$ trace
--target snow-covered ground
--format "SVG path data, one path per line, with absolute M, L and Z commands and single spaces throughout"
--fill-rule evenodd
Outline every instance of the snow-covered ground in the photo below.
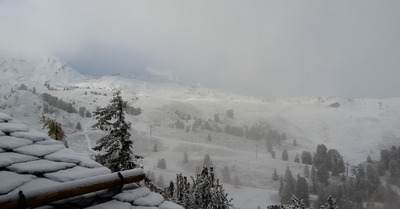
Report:
M 318 144 L 324 144 L 329 148 L 337 149 L 344 157 L 345 161 L 355 165 L 365 160 L 368 155 L 375 159 L 379 159 L 381 149 L 400 144 L 400 98 L 382 99 L 358 98 L 357 99 L 309 97 L 274 99 L 263 99 L 237 95 L 206 88 L 166 83 L 152 83 L 115 76 L 107 76 L 99 78 L 86 77 L 76 72 L 56 58 L 9 59 L 0 58 L 0 105 L 1 111 L 12 115 L 14 119 L 26 124 L 35 129 L 42 129 L 39 120 L 42 113 L 43 103 L 39 95 L 23 90 L 16 90 L 21 84 L 25 84 L 30 91 L 34 86 L 38 93 L 48 93 L 67 102 L 74 102 L 76 109 L 83 107 L 92 112 L 97 107 L 107 105 L 115 89 L 121 89 L 123 98 L 130 104 L 143 110 L 139 116 L 127 115 L 127 120 L 132 122 L 132 136 L 135 152 L 144 156 L 142 163 L 146 171 L 152 171 L 157 179 L 162 175 L 165 185 L 179 173 L 193 176 L 197 166 L 201 166 L 205 155 L 209 154 L 216 169 L 217 176 L 221 178 L 221 169 L 225 166 L 229 167 L 231 178 L 238 177 L 243 185 L 238 187 L 228 184 L 224 184 L 225 189 L 233 199 L 234 207 L 247 208 L 254 208 L 278 202 L 277 193 L 280 183 L 272 180 L 272 173 L 276 167 L 278 175 L 283 175 L 288 165 L 293 173 L 303 175 L 303 164 L 295 163 L 294 158 L 297 152 L 300 156 L 303 151 L 314 152 Z M 178 119 L 175 110 L 206 120 L 213 120 L 214 114 L 219 114 L 221 118 L 229 123 L 237 125 L 250 125 L 262 121 L 287 136 L 287 141 L 279 148 L 274 148 L 278 157 L 274 160 L 266 150 L 265 142 L 252 140 L 220 133 L 205 131 L 187 132 L 167 126 Z M 91 118 L 83 118 L 77 114 L 69 114 L 61 109 L 49 116 L 62 123 L 70 148 L 84 156 L 95 153 L 91 148 L 104 133 L 91 128 L 95 121 Z M 285 148 L 289 153 L 289 162 L 281 161 L 281 152 Z M 166 159 L 167 169 L 157 168 L 158 159 Z M 235 119 L 226 119 L 225 114 L 228 109 L 234 110 Z M 188 153 L 190 163 L 182 163 L 184 152 Z M 56 89 L 51 91 L 44 86 L 46 82 Z M 74 129 L 78 121 L 82 124 L 82 130 Z M 335 108 L 329 106 L 334 103 L 339 103 L 341 107 Z M 299 146 L 291 146 L 295 138 Z M 153 152 L 154 144 L 157 144 L 157 152 Z M 212 134 L 212 141 L 207 139 L 208 134 Z M 62 90 L 68 87 L 76 87 L 71 90 Z M 259 152 L 256 159 L 256 147 Z M 16 91 L 11 94 L 11 88 Z

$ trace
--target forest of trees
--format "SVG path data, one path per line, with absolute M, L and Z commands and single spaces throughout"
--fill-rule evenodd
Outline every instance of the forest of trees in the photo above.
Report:
M 303 201 L 306 207 L 311 206 L 309 200 L 309 194 L 316 194 L 318 198 L 313 207 L 317 208 L 324 204 L 325 200 L 330 196 L 334 198 L 339 206 L 344 209 L 373 209 L 377 208 L 390 209 L 398 208 L 400 204 L 400 198 L 393 187 L 394 185 L 398 186 L 400 177 L 398 161 L 400 163 L 400 149 L 393 146 L 390 150 L 386 149 L 381 151 L 381 159 L 378 161 L 373 161 L 369 156 L 366 162 L 355 166 L 351 166 L 347 171 L 345 165 L 343 158 L 337 150 L 333 149 L 327 149 L 325 145 L 321 144 L 317 146 L 317 149 L 311 161 L 311 154 L 307 152 L 303 152 L 302 157 L 302 162 L 304 165 L 304 177 L 297 175 L 296 180 L 293 176 L 288 166 L 285 173 L 280 179 L 280 184 L 279 195 L 281 203 L 286 204 L 290 204 L 294 195 Z M 277 179 L 275 171 L 272 179 Z M 310 177 L 310 183 L 305 179 Z M 311 167 L 311 173 L 309 170 L 309 164 Z M 387 180 L 385 183 L 382 178 Z
M 58 99 L 58 98 L 47 93 L 42 93 L 41 96 L 42 100 L 46 102 L 47 102 L 47 104 L 58 108 L 63 110 L 69 113 L 78 113 L 78 111 L 77 111 L 72 103 L 63 101 L 62 99 Z M 43 113 L 49 113 L 50 111 L 49 107 L 48 106 L 44 106 Z

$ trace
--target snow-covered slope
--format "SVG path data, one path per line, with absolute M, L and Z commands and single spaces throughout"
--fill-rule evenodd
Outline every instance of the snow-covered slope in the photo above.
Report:
M 34 57 L 28 56 L 18 57 L 2 56 L 0 59 L 0 71 L 2 76 L 0 78 L 0 82 L 2 86 L 17 83 L 24 83 L 28 86 L 30 83 L 38 85 L 42 85 L 47 82 L 51 84 L 59 84 L 64 85 L 82 81 L 87 78 L 74 70 L 65 63 L 60 59 L 54 56 L 38 56 Z
M 369 154 L 375 160 L 379 159 L 380 149 L 400 145 L 400 98 L 382 99 L 359 98 L 357 99 L 310 97 L 275 99 L 262 99 L 238 95 L 211 89 L 167 83 L 153 83 L 116 76 L 107 76 L 99 78 L 88 78 L 77 73 L 58 59 L 54 58 L 23 59 L 0 59 L 0 71 L 6 73 L 0 79 L 0 107 L 6 107 L 2 111 L 13 115 L 15 119 L 28 123 L 35 128 L 42 128 L 38 122 L 42 109 L 43 102 L 38 95 L 25 91 L 10 92 L 10 87 L 15 88 L 21 82 L 31 88 L 36 87 L 40 93 L 48 93 L 61 99 L 75 104 L 75 108 L 83 107 L 92 112 L 96 107 L 107 105 L 115 89 L 121 89 L 123 98 L 131 105 L 142 108 L 143 112 L 138 116 L 127 115 L 127 120 L 132 121 L 134 146 L 134 151 L 144 156 L 143 164 L 146 171 L 152 171 L 158 180 L 162 175 L 166 185 L 169 180 L 174 179 L 176 174 L 194 175 L 197 166 L 201 165 L 205 154 L 209 154 L 216 168 L 217 177 L 221 177 L 221 169 L 227 166 L 233 179 L 236 175 L 241 181 L 243 186 L 237 187 L 227 184 L 226 189 L 234 201 L 235 206 L 242 208 L 253 208 L 278 202 L 276 191 L 279 187 L 279 182 L 273 181 L 271 176 L 275 167 L 279 176 L 283 174 L 288 165 L 294 175 L 303 173 L 303 164 L 293 162 L 296 155 L 306 151 L 315 152 L 317 144 L 324 144 L 329 148 L 337 149 L 344 157 L 344 161 L 354 165 L 364 161 Z M 214 115 L 218 114 L 225 125 L 249 126 L 261 122 L 287 135 L 287 140 L 279 147 L 274 148 L 277 156 L 274 160 L 266 150 L 265 141 L 258 141 L 205 130 L 191 131 L 178 130 L 170 127 L 178 118 L 176 110 L 204 120 L 214 120 Z M 58 110 L 50 116 L 61 122 L 67 134 L 70 146 L 74 151 L 86 154 L 94 154 L 90 148 L 104 133 L 90 128 L 94 122 L 93 118 L 82 117 L 75 113 L 71 114 Z M 42 85 L 48 80 L 55 85 L 76 87 L 71 90 L 62 90 L 50 91 Z M 163 158 L 167 161 L 167 169 L 157 168 L 157 161 Z M 282 161 L 280 157 L 283 149 L 287 149 L 289 153 L 289 161 Z M 226 118 L 227 109 L 234 109 L 235 119 Z M 189 165 L 182 162 L 184 152 L 189 154 Z M 74 129 L 78 121 L 82 124 L 82 130 Z M 193 119 L 183 123 L 188 127 L 193 123 Z M 299 146 L 291 146 L 295 138 Z M 157 152 L 153 151 L 155 143 L 158 148 Z M 212 134 L 212 140 L 207 139 L 208 134 Z M 330 107 L 337 102 L 339 107 Z M 256 156 L 256 147 L 258 151 L 258 160 Z

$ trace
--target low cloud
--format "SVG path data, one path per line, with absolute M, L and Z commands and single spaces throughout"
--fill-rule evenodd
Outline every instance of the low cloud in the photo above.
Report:
M 170 72 L 179 77 L 209 86 L 246 94 L 265 97 L 310 95 L 356 97 L 389 97 L 400 96 L 397 78 L 400 78 L 400 30 L 398 26 L 400 15 L 397 10 L 400 5 L 399 1 L 375 1 L 371 0 L 347 1 L 260 1 L 252 2 L 234 1 L 164 2 L 142 1 L 52 1 L 0 1 L 0 48 L 4 51 L 21 51 L 35 53 L 46 51 L 57 54 L 82 73 L 97 75 L 117 73 L 129 75 L 145 75 L 149 69 L 159 72 Z

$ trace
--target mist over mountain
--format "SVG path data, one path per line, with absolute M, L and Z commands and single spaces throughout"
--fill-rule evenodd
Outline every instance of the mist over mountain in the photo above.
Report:
M 142 113 L 137 116 L 127 113 L 127 120 L 132 122 L 134 146 L 134 151 L 144 157 L 142 163 L 146 171 L 155 176 L 157 182 L 161 175 L 164 183 L 173 180 L 178 172 L 192 177 L 202 164 L 206 155 L 210 157 L 218 178 L 224 179 L 224 187 L 234 200 L 234 205 L 241 208 L 250 208 L 279 202 L 279 182 L 272 179 L 275 168 L 278 176 L 283 176 L 287 167 L 294 173 L 303 176 L 304 164 L 295 160 L 305 152 L 316 153 L 316 147 L 322 144 L 330 150 L 337 150 L 345 162 L 354 167 L 365 162 L 368 156 L 376 162 L 381 158 L 381 150 L 389 149 L 393 146 L 399 146 L 400 134 L 398 117 L 400 113 L 400 98 L 381 99 L 365 98 L 319 97 L 315 96 L 268 99 L 242 95 L 186 83 L 180 83 L 173 79 L 166 79 L 161 82 L 155 79 L 150 82 L 145 79 L 131 78 L 123 75 L 89 76 L 80 74 L 62 60 L 54 56 L 21 57 L 0 57 L 1 84 L 0 93 L 0 111 L 10 114 L 16 119 L 38 129 L 43 128 L 38 119 L 44 114 L 58 120 L 67 134 L 67 140 L 72 150 L 85 155 L 94 154 L 92 148 L 103 132 L 91 128 L 94 122 L 91 114 L 96 108 L 107 105 L 113 94 L 119 88 L 122 92 L 122 96 L 130 106 L 142 108 Z M 328 181 L 333 185 L 340 183 L 339 177 L 331 176 Z M 162 158 L 166 168 L 157 167 Z M 283 152 L 287 152 L 287 160 L 283 160 Z M 357 178 L 350 173 L 348 178 Z M 186 152 L 187 163 L 183 161 Z M 231 180 L 226 176 L 229 171 Z M 308 176 L 307 181 L 312 181 Z

